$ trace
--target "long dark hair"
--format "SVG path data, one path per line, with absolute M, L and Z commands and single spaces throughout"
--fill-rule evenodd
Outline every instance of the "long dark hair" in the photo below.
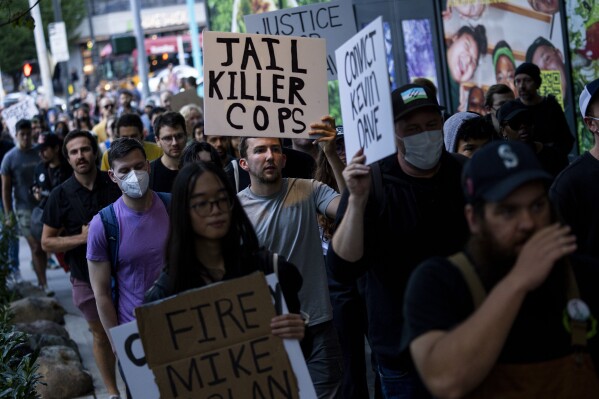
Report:
M 193 276 L 207 275 L 207 271 L 197 258 L 195 250 L 195 235 L 189 214 L 190 204 L 190 198 L 197 179 L 204 173 L 209 172 L 217 176 L 232 202 L 230 228 L 226 235 L 221 240 L 223 254 L 225 262 L 225 276 L 239 276 L 251 263 L 252 256 L 259 248 L 258 240 L 252 225 L 228 180 L 222 169 L 215 165 L 199 161 L 187 165 L 179 171 L 172 188 L 172 205 L 170 215 L 170 227 L 166 250 L 166 271 L 169 276 L 169 288 L 175 293 L 198 287 L 198 279 Z

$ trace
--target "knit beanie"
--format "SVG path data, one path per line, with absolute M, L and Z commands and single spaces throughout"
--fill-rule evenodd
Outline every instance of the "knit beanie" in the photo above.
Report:
M 443 126 L 444 138 L 445 147 L 447 151 L 453 153 L 457 152 L 457 143 L 458 139 L 457 135 L 459 130 L 463 123 L 467 120 L 476 118 L 481 116 L 479 114 L 471 112 L 460 112 L 455 114 L 446 120 Z
M 515 72 L 515 77 L 519 74 L 525 74 L 529 76 L 540 86 L 542 81 L 541 77 L 541 73 L 539 67 L 534 64 L 529 62 L 525 62 L 518 66 Z

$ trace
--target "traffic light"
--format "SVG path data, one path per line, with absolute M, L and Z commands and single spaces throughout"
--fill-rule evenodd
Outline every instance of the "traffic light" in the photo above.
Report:
M 23 73 L 25 77 L 30 77 L 31 74 L 33 69 L 32 65 L 29 63 L 25 63 L 23 66 Z

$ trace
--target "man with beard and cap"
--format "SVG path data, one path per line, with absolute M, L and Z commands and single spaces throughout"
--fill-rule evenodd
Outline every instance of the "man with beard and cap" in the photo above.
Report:
M 559 152 L 566 155 L 571 151 L 574 142 L 574 138 L 571 132 L 563 111 L 553 95 L 543 96 L 537 94 L 542 82 L 540 68 L 536 65 L 528 62 L 524 62 L 516 70 L 514 82 L 518 92 L 518 101 L 527 106 L 531 113 L 531 117 L 535 128 L 534 140 L 553 147 Z
M 464 168 L 463 187 L 467 202 L 464 211 L 470 230 L 470 238 L 463 251 L 446 258 L 432 258 L 420 264 L 410 279 L 405 298 L 405 322 L 401 348 L 404 353 L 409 353 L 423 381 L 434 396 L 441 398 L 599 398 L 599 383 L 593 364 L 597 357 L 596 316 L 599 309 L 595 284 L 599 270 L 596 264 L 579 262 L 576 257 L 570 256 L 576 249 L 576 239 L 570 228 L 558 223 L 547 195 L 547 186 L 551 178 L 540 165 L 530 147 L 515 141 L 504 142 L 496 141 L 478 151 Z
M 94 295 L 90 283 L 86 257 L 86 249 L 89 224 L 95 214 L 101 209 L 118 199 L 120 192 L 117 185 L 110 181 L 107 173 L 99 171 L 96 165 L 98 150 L 97 142 L 90 132 L 74 130 L 65 137 L 62 151 L 73 171 L 71 177 L 52 191 L 47 201 L 42 219 L 44 224 L 41 243 L 44 250 L 48 252 L 64 252 L 66 262 L 71 272 L 72 294 L 73 302 L 81 312 L 87 322 L 93 338 L 93 354 L 110 398 L 119 398 L 115 372 L 115 358 L 106 333 L 101 323 Z
M 530 146 L 542 166 L 551 176 L 556 177 L 568 164 L 567 156 L 554 148 L 535 140 L 535 134 L 537 127 L 534 123 L 530 109 L 520 102 L 516 100 L 505 102 L 497 112 L 497 117 L 500 127 L 500 134 L 504 140 L 510 140 L 520 141 Z
M 394 90 L 392 95 L 397 153 L 369 166 L 361 150 L 356 154 L 343 172 L 347 188 L 339 205 L 337 225 L 327 256 L 327 265 L 336 280 L 349 283 L 365 276 L 365 296 L 368 324 L 368 337 L 377 362 L 384 398 L 419 397 L 421 393 L 420 384 L 410 363 L 400 352 L 403 298 L 408 279 L 413 269 L 422 261 L 432 256 L 448 256 L 461 248 L 467 237 L 467 226 L 463 215 L 464 199 L 460 184 L 462 161 L 443 150 L 443 120 L 437 99 L 425 87 L 409 84 Z

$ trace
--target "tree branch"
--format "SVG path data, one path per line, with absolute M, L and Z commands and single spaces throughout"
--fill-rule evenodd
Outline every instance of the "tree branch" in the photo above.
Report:
M 15 17 L 11 17 L 8 21 L 0 23 L 0 28 L 4 26 L 8 25 L 16 21 L 30 13 L 33 8 L 37 6 L 40 2 L 42 0 L 37 0 L 35 4 L 28 9 L 20 13 Z

